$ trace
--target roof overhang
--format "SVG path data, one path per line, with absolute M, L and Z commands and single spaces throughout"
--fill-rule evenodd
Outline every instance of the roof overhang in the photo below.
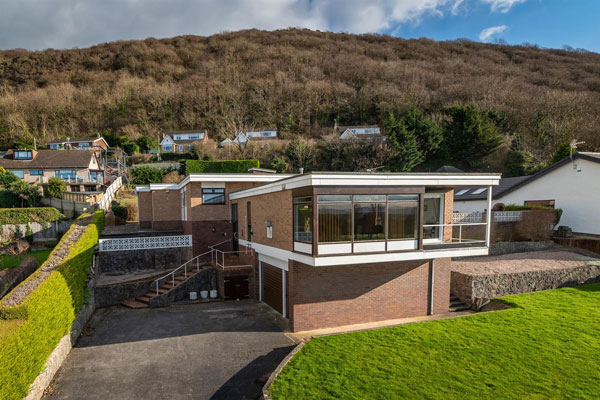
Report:
M 446 187 L 466 185 L 494 186 L 499 184 L 501 174 L 437 173 L 386 173 L 310 173 L 289 178 L 232 193 L 229 199 L 238 199 L 246 197 L 309 186 L 344 186 L 348 187 L 357 186 L 413 186 Z
M 191 182 L 245 182 L 268 183 L 292 177 L 295 175 L 287 174 L 264 174 L 241 173 L 237 174 L 190 174 L 180 182 L 176 184 L 151 184 L 144 186 L 136 186 L 136 192 L 143 192 L 159 190 L 179 190 L 184 186 Z

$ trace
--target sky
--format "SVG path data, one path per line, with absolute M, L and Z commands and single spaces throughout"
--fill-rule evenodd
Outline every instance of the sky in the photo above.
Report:
M 149 37 L 162 38 L 188 34 L 207 36 L 215 33 L 251 28 L 269 30 L 300 27 L 324 31 L 360 33 L 377 33 L 406 38 L 426 37 L 436 40 L 469 39 L 475 41 L 517 44 L 529 43 L 548 48 L 561 48 L 565 45 L 600 52 L 600 0 L 161 0 L 0 0 L 0 49 L 24 48 L 33 50 L 85 47 L 100 43 L 118 40 L 143 39 Z

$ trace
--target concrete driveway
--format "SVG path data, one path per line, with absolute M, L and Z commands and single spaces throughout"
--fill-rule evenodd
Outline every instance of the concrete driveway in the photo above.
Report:
M 121 306 L 98 310 L 88 325 L 94 330 L 80 338 L 56 377 L 46 397 L 54 399 L 257 399 L 262 386 L 276 366 L 293 348 L 295 342 L 282 332 L 277 323 L 275 313 L 263 304 L 251 302 L 220 302 L 206 304 L 178 305 L 160 309 L 126 309 Z

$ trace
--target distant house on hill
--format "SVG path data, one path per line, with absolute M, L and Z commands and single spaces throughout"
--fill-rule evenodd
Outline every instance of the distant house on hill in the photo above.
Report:
M 245 132 L 241 132 L 233 139 L 225 139 L 219 143 L 219 147 L 222 147 L 233 144 L 245 146 L 247 142 L 251 141 L 255 141 L 272 140 L 277 139 L 277 130 L 274 128 L 267 128 L 263 129 L 259 129 Z
M 97 191 L 104 182 L 103 172 L 94 151 L 90 150 L 66 150 L 62 151 L 48 150 L 9 150 L 0 161 L 0 166 L 13 173 L 18 177 L 29 183 L 47 183 L 49 178 L 54 176 L 67 182 L 67 190 L 75 192 L 84 191 Z
M 380 140 L 384 142 L 385 138 L 380 129 L 378 125 L 360 126 L 337 126 L 337 123 L 334 127 L 334 134 L 341 140 L 351 140 L 353 139 L 369 141 L 374 140 Z
M 492 211 L 502 210 L 507 205 L 542 206 L 563 209 L 560 225 L 570 226 L 574 232 L 580 233 L 600 235 L 600 215 L 597 211 L 600 200 L 600 153 L 579 152 L 556 163 L 530 176 L 502 178 L 492 194 Z M 455 188 L 454 197 L 454 212 L 484 212 L 487 208 L 487 186 L 464 186 Z
M 75 138 L 57 139 L 46 144 L 46 148 L 53 150 L 94 150 L 97 157 L 101 157 L 102 151 L 108 149 L 109 145 L 103 137 L 97 136 L 99 137 Z
M 190 130 L 188 131 L 181 131 L 163 132 L 163 138 L 160 144 L 161 152 L 185 153 L 192 150 L 194 144 L 204 144 L 208 142 L 207 130 Z

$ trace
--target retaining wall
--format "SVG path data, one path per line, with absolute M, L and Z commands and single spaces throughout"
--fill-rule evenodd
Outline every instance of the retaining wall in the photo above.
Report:
M 175 269 L 192 258 L 192 248 L 170 248 L 152 249 L 98 252 L 98 273 L 110 275 L 120 275 L 142 271 Z
M 585 266 L 573 268 L 533 271 L 514 273 L 479 275 L 472 275 L 451 271 L 451 292 L 474 309 L 479 309 L 488 303 L 490 299 L 507 295 L 532 292 L 590 283 L 600 282 L 600 261 L 588 261 Z
M 552 241 L 528 241 L 524 242 L 505 242 L 495 243 L 491 244 L 489 251 L 489 255 L 498 255 L 516 253 L 546 250 L 553 248 L 556 244 Z
M 26 224 L 7 224 L 0 226 L 0 240 L 4 241 L 13 240 L 17 235 L 20 240 L 26 236 L 28 225 L 33 235 L 33 241 L 45 241 L 57 239 L 59 235 L 64 233 L 68 230 L 72 223 L 72 221 L 55 221 L 43 224 L 34 222 Z

